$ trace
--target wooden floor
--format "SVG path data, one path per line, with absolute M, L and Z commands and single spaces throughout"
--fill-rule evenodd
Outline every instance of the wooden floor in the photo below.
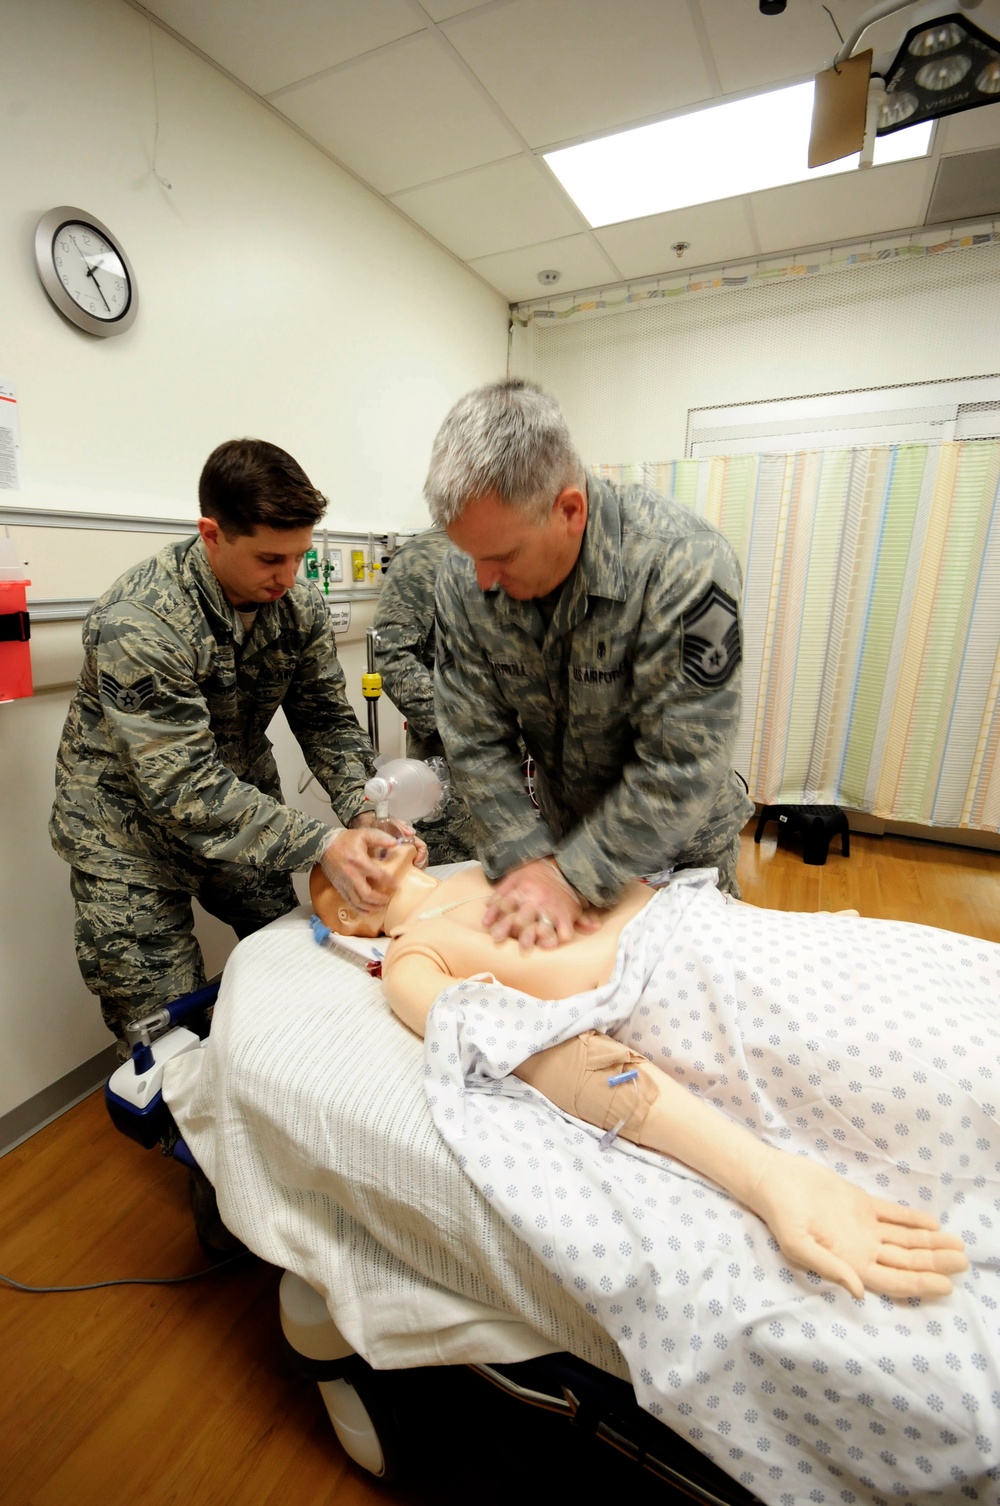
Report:
M 276 1298 L 278 1272 L 254 1260 L 181 1287 L 119 1287 L 70 1295 L 25 1295 L 0 1287 L 0 1501 L 6 1506 L 310 1506 L 445 1506 L 474 1498 L 483 1505 L 627 1493 L 630 1504 L 665 1499 L 659 1486 L 607 1449 L 585 1454 L 562 1420 L 517 1406 L 462 1371 L 414 1389 L 414 1416 L 420 1440 L 406 1485 L 380 1488 L 346 1459 L 332 1435 L 315 1386 L 295 1376 L 282 1356 Z M 145 1152 L 111 1129 L 98 1093 L 0 1160 L 0 1272 L 31 1284 L 62 1284 L 129 1275 L 177 1275 L 205 1265 L 193 1234 L 183 1171 L 156 1151 Z M 746 833 L 740 873 L 746 899 L 772 908 L 811 910 L 857 907 L 863 914 L 916 920 L 1000 941 L 1000 855 L 894 839 L 852 837 L 850 859 L 833 850 L 825 867 L 805 867 L 796 848 L 779 846 L 771 826 L 759 848 Z

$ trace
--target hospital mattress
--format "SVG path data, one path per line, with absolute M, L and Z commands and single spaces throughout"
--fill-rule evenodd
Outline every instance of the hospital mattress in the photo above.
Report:
M 628 1376 L 618 1347 L 481 1196 L 433 1125 L 423 1088 L 423 1044 L 392 1015 L 378 984 L 361 966 L 313 940 L 305 912 L 295 912 L 245 940 L 236 948 L 225 970 L 210 1036 L 202 1047 L 169 1063 L 162 1090 L 186 1142 L 214 1185 L 224 1224 L 262 1258 L 301 1276 L 323 1295 L 338 1329 L 360 1354 L 379 1370 L 439 1363 L 513 1362 L 565 1350 L 614 1375 Z

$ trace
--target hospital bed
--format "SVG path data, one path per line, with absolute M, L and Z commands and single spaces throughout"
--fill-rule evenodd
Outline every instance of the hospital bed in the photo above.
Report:
M 1000 1386 L 1000 1126 L 995 1087 L 1000 1078 L 1000 948 L 971 937 L 882 921 L 790 914 L 727 904 L 707 871 L 690 870 L 667 885 L 624 935 L 613 978 L 589 994 L 543 1006 L 483 978 L 459 983 L 437 1002 L 422 1043 L 393 1017 L 373 976 L 315 941 L 306 915 L 293 913 L 240 943 L 225 970 L 208 1039 L 172 1031 L 148 1047 L 152 1064 L 112 1080 L 110 1104 L 121 1121 L 129 1092 L 152 1140 L 155 1073 L 162 1075 L 160 1111 L 177 1127 L 197 1185 L 215 1190 L 221 1229 L 284 1271 L 281 1320 L 289 1342 L 318 1383 L 345 1448 L 378 1475 L 392 1459 L 378 1377 L 420 1366 L 468 1365 L 523 1399 L 564 1411 L 696 1501 L 781 1506 L 841 1501 L 847 1506 L 967 1499 L 1000 1506 L 1000 1445 L 994 1425 Z M 683 1163 L 608 1138 L 559 1112 L 504 1066 L 561 1014 L 578 1028 L 616 1029 L 746 1123 L 750 1109 L 792 1153 L 814 1154 L 879 1195 L 925 1202 L 964 1239 L 971 1265 L 943 1300 L 855 1298 L 812 1272 L 793 1270 L 765 1224 Z
M 552 1277 L 474 1188 L 431 1123 L 423 1087 L 422 1044 L 391 1015 L 376 978 L 335 951 L 317 946 L 304 912 L 278 921 L 237 946 L 221 981 L 171 1005 L 137 1043 L 135 1059 L 110 1078 L 105 1097 L 115 1126 L 148 1148 L 161 1144 L 189 1170 L 198 1237 L 213 1259 L 245 1246 L 285 1272 L 280 1285 L 281 1323 L 291 1356 L 301 1373 L 316 1381 L 338 1436 L 349 1455 L 378 1478 L 391 1476 L 400 1460 L 393 1405 L 392 1371 L 425 1365 L 465 1365 L 518 1400 L 559 1414 L 573 1427 L 610 1445 L 663 1481 L 665 1500 L 679 1496 L 715 1506 L 748 1506 L 757 1498 L 637 1405 L 620 1352 L 612 1340 Z M 203 1041 L 204 1016 L 214 1006 L 211 1034 Z

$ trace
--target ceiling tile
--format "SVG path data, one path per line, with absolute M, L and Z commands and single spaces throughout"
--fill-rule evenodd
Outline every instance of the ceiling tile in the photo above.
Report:
M 440 22 L 492 2 L 491 0 L 420 0 L 422 7 L 435 22 Z
M 558 238 L 582 230 L 582 217 L 570 206 L 544 173 L 526 155 L 454 177 L 445 181 L 393 195 L 393 202 L 426 230 L 464 259 L 477 258 Z
M 1000 104 L 992 104 L 954 115 L 940 121 L 937 128 L 937 150 L 940 155 L 980 149 L 1000 144 Z
M 755 0 L 702 0 L 701 11 L 724 94 L 758 89 L 765 85 L 802 80 L 830 65 L 841 44 L 832 21 L 819 3 L 789 4 L 784 12 L 775 16 L 762 15 Z M 844 36 L 865 10 L 871 8 L 869 0 L 839 0 L 831 6 Z
M 326 76 L 280 94 L 274 104 L 319 143 L 381 192 L 390 193 L 512 155 L 520 146 L 460 67 L 434 37 L 424 34 L 364 58 Z
M 587 233 L 573 236 L 472 260 L 469 265 L 512 302 L 548 296 L 556 296 L 620 279 L 619 272 Z M 562 274 L 557 285 L 544 287 L 538 280 L 538 272 L 544 269 L 558 270 Z
M 763 254 L 854 239 L 920 225 L 934 162 L 926 159 L 865 170 L 856 170 L 806 183 L 795 184 L 750 196 L 752 212 Z
M 682 272 L 686 268 L 703 267 L 754 256 L 757 251 L 747 214 L 745 200 L 741 197 L 605 227 L 593 233 L 626 278 L 632 278 Z M 687 241 L 690 247 L 679 259 L 672 247 L 679 241 Z
M 445 34 L 532 147 L 549 146 L 676 109 L 709 97 L 713 93 L 688 5 L 676 1 L 650 4 L 649 0 L 512 0 L 512 4 L 470 12 L 444 25 Z
M 353 0 L 253 0 L 210 0 L 149 0 L 148 9 L 257 92 L 264 94 L 424 28 L 418 14 L 406 0 L 385 0 L 359 5 Z

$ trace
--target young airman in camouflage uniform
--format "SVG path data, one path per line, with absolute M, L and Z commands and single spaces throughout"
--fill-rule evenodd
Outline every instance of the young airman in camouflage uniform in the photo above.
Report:
M 372 771 L 371 748 L 346 697 L 327 607 L 315 587 L 295 580 L 296 569 L 326 504 L 290 455 L 261 441 L 241 439 L 219 447 L 205 465 L 199 488 L 202 516 L 197 537 L 172 545 L 126 572 L 94 605 L 83 628 L 84 665 L 60 743 L 50 832 L 56 851 L 72 865 L 77 954 L 85 982 L 100 998 L 106 1024 L 122 1040 L 126 1023 L 201 985 L 205 967 L 193 934 L 192 895 L 243 936 L 297 905 L 290 875 L 321 860 L 338 886 L 384 904 L 386 882 L 376 857 L 387 839 L 369 827 L 375 815 L 362 813 L 364 783 Z M 266 730 L 279 705 L 341 822 L 359 829 L 331 831 L 330 826 L 284 804 Z
M 451 768 L 473 816 L 480 856 L 499 896 L 485 917 L 495 936 L 518 934 L 524 946 L 568 941 L 586 906 L 608 907 L 629 880 L 675 865 L 717 866 L 722 889 L 738 895 L 735 872 L 740 830 L 754 809 L 731 766 L 740 708 L 740 571 L 730 544 L 705 521 L 646 487 L 620 487 L 585 474 L 557 404 L 524 382 L 503 382 L 468 395 L 451 411 L 436 440 L 425 492 L 433 517 L 457 547 L 441 568 L 437 591 L 436 716 Z M 517 752 L 519 736 L 534 759 L 541 820 L 537 820 L 524 791 Z
M 406 755 L 415 759 L 444 758 L 444 749 L 435 722 L 433 672 L 435 653 L 434 611 L 435 585 L 440 565 L 451 546 L 446 533 L 432 528 L 405 543 L 394 556 L 381 591 L 373 625 L 379 634 L 376 655 L 385 691 L 407 720 Z M 417 824 L 432 863 L 458 862 L 476 857 L 471 822 L 465 802 L 453 791 L 440 815 Z

